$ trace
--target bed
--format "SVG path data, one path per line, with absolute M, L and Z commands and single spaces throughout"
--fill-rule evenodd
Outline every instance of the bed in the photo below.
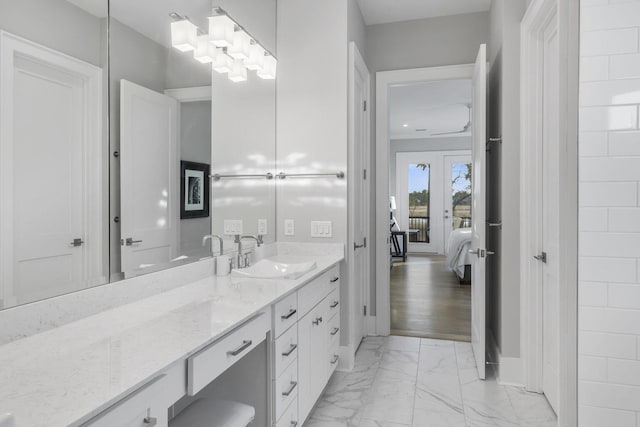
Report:
M 470 228 L 462 228 L 451 231 L 447 244 L 447 265 L 457 276 L 461 283 L 471 283 L 471 258 L 468 250 L 471 249 L 472 229 Z

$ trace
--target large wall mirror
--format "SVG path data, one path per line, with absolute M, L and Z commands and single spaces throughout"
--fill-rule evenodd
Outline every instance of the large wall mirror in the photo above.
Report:
M 0 3 L 0 310 L 207 258 L 218 252 L 218 243 L 202 238 L 213 233 L 225 238 L 225 251 L 234 251 L 233 234 L 264 235 L 264 241 L 275 241 L 275 180 L 265 178 L 275 170 L 275 79 L 248 71 L 245 81 L 230 81 L 228 73 L 220 73 L 195 52 L 176 48 L 172 35 L 172 23 L 187 19 L 199 28 L 197 36 L 207 36 L 209 17 L 220 14 L 219 6 L 271 54 L 276 54 L 276 0 L 109 0 L 7 0 Z

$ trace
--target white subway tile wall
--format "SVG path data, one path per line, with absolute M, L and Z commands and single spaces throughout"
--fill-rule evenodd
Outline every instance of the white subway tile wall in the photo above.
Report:
M 640 0 L 581 0 L 580 128 L 579 295 L 579 426 L 584 427 L 610 425 L 618 427 L 640 427 L 640 116 Z

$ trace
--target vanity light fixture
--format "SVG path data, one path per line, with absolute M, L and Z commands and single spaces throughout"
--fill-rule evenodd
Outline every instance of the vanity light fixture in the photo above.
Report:
M 212 63 L 217 55 L 216 47 L 209 41 L 209 35 L 198 35 L 197 47 L 194 51 L 194 59 L 202 63 Z
M 227 47 L 232 44 L 235 31 L 236 24 L 227 14 L 217 14 L 219 15 L 212 16 L 208 18 L 209 26 L 209 39 L 216 47 Z
M 263 69 L 265 61 L 265 50 L 257 43 L 250 46 L 249 56 L 247 60 L 245 60 L 245 65 L 248 69 L 257 71 Z
M 213 16 L 208 17 L 209 33 L 201 36 L 199 30 L 187 17 L 174 12 L 169 15 L 175 21 L 171 23 L 171 32 L 172 46 L 184 52 L 193 51 L 194 59 L 202 63 L 211 63 L 212 69 L 220 73 L 228 73 L 229 79 L 235 82 L 247 81 L 247 69 L 255 70 L 261 79 L 276 79 L 277 58 L 262 45 L 256 39 L 221 8 L 213 7 Z
M 226 54 L 220 47 L 216 49 L 217 54 L 212 63 L 212 67 L 216 72 L 221 73 L 229 73 L 232 69 L 233 63 L 233 59 Z
M 235 59 L 233 63 L 231 70 L 228 74 L 229 79 L 234 82 L 242 82 L 247 80 L 247 69 L 243 61 L 239 59 Z
M 276 77 L 277 60 L 274 56 L 268 55 L 270 56 L 265 56 L 263 68 L 261 70 L 257 70 L 257 74 L 260 78 L 265 79 L 275 79 Z
M 227 47 L 227 54 L 233 58 L 237 60 L 247 60 L 249 56 L 251 44 L 251 37 L 247 33 L 242 30 L 239 30 L 234 33 L 233 42 L 230 46 Z
M 192 23 L 187 17 L 179 17 L 182 18 L 171 23 L 171 38 L 173 47 L 183 52 L 191 51 L 197 49 L 197 26 Z

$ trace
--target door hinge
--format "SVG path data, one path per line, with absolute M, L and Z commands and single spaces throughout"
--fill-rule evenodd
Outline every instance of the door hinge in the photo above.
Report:
M 366 99 L 363 103 L 363 111 L 367 111 L 367 102 Z
M 367 307 L 365 304 L 364 308 L 363 313 L 364 311 L 364 316 L 367 316 Z
M 367 178 L 367 170 L 365 169 L 363 169 L 363 179 L 366 180 Z
M 367 239 L 365 236 L 364 241 L 364 243 L 363 244 L 365 249 L 367 246 Z

